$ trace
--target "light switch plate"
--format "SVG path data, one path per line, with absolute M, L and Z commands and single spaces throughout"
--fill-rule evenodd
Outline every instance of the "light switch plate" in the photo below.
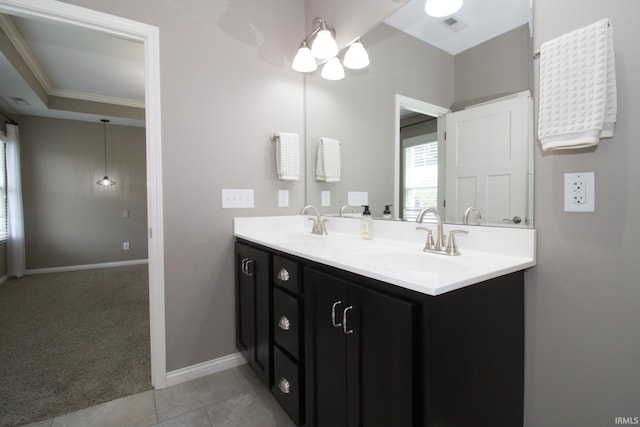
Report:
M 324 207 L 331 206 L 331 191 L 327 190 L 325 190 L 321 192 L 321 205 Z
M 579 173 L 568 173 L 564 174 L 564 212 L 595 212 L 595 172 L 581 172 Z
M 358 206 L 367 205 L 369 204 L 368 199 L 368 192 L 359 192 L 352 191 L 348 192 L 348 204 L 352 206 Z
M 254 208 L 254 189 L 222 189 L 221 195 L 222 203 L 222 208 Z

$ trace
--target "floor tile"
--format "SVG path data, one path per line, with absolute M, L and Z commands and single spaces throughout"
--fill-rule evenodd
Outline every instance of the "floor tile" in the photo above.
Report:
M 221 372 L 180 384 L 161 390 L 155 391 L 156 408 L 159 421 L 167 420 L 175 417 L 229 398 L 242 393 L 242 387 L 240 382 L 232 370 L 226 370 Z
M 53 419 L 50 419 L 42 421 L 26 424 L 21 427 L 51 427 L 53 422 Z
M 214 427 L 267 427 L 286 426 L 293 425 L 291 421 L 285 419 L 281 416 L 274 414 L 273 407 L 269 407 L 253 394 L 245 393 L 207 407 L 207 411 Z
M 154 425 L 154 427 L 212 427 L 206 408 L 201 408 L 194 411 L 176 417 Z
M 109 427 L 114 426 L 140 427 L 152 425 L 157 421 L 155 409 L 154 396 L 152 391 L 148 391 L 123 398 L 114 400 L 106 403 L 54 418 L 52 427 L 94 427 Z

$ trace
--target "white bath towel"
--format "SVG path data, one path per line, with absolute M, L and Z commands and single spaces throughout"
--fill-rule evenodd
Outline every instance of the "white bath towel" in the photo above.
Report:
M 613 136 L 613 130 L 616 119 L 617 101 L 613 39 L 613 30 L 609 19 L 603 19 L 595 23 L 542 44 L 540 52 L 540 81 L 538 135 L 543 150 L 581 148 L 597 144 L 601 138 L 609 138 Z
M 276 144 L 276 161 L 277 175 L 280 180 L 293 181 L 299 180 L 300 174 L 300 157 L 299 136 L 294 133 L 287 133 L 281 132 L 276 134 L 275 142 Z
M 340 142 L 334 139 L 322 137 L 318 147 L 316 169 L 316 179 L 320 181 L 333 182 L 339 182 L 341 175 L 341 163 Z

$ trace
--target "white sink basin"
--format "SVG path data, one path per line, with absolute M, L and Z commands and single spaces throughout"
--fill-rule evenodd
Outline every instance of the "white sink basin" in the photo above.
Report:
M 461 262 L 455 258 L 449 256 L 426 253 L 416 247 L 415 250 L 404 248 L 375 248 L 359 249 L 352 251 L 344 251 L 342 254 L 345 260 L 361 267 L 381 272 L 385 271 L 392 274 L 425 274 L 431 276 L 438 276 L 444 274 L 458 273 L 466 271 L 467 267 Z

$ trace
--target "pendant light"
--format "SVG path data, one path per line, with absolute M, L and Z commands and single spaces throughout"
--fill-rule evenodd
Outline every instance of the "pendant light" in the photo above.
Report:
M 367 67 L 369 64 L 369 57 L 360 39 L 358 39 L 353 43 L 351 44 L 344 57 L 343 62 L 344 66 L 351 69 L 361 69 Z
M 101 119 L 104 129 L 104 165 L 105 173 L 104 178 L 96 182 L 98 185 L 105 186 L 112 186 L 116 184 L 116 182 L 110 179 L 107 174 L 107 147 L 106 145 L 107 141 L 106 136 L 106 126 L 110 121 L 106 119 Z

